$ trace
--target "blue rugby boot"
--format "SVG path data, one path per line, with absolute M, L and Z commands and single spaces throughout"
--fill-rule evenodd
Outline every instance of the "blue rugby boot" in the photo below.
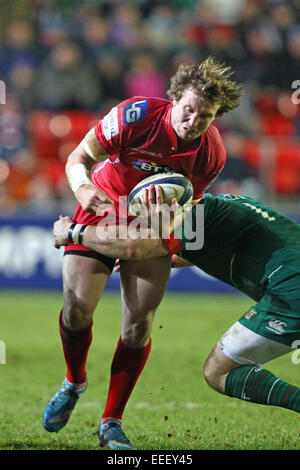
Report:
M 43 425 L 46 430 L 50 432 L 58 432 L 61 428 L 65 426 L 68 421 L 72 411 L 79 398 L 82 393 L 84 393 L 87 387 L 87 381 L 83 385 L 79 390 L 78 387 L 72 384 L 65 378 L 62 385 L 58 391 L 54 396 L 48 403 L 45 409 L 43 417 Z
M 122 426 L 120 421 L 116 419 L 109 419 L 106 423 L 100 424 L 98 432 L 98 436 L 99 442 L 101 447 L 105 447 L 112 450 L 135 450 L 134 446 L 127 438 L 123 430 L 122 431 Z

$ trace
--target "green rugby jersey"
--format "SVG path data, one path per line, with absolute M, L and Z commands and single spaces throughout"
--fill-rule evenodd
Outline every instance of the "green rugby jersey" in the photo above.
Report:
M 272 285 L 287 277 L 286 266 L 293 272 L 300 272 L 300 226 L 275 210 L 247 196 L 240 196 L 225 194 L 215 197 L 206 193 L 199 204 L 204 206 L 204 246 L 200 249 L 194 249 L 187 246 L 194 241 L 187 238 L 184 222 L 180 243 L 181 249 L 180 256 L 188 260 L 207 273 L 237 288 L 255 300 L 258 301 Z M 195 233 L 199 230 L 199 224 L 201 220 L 197 214 L 197 205 L 193 207 L 190 221 L 186 220 L 186 226 L 192 221 L 192 227 Z

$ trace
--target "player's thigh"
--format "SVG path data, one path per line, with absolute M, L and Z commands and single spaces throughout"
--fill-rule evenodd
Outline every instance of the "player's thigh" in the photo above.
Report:
M 162 257 L 153 259 L 138 261 L 122 261 L 120 264 L 120 276 L 122 295 L 122 305 L 124 312 L 128 311 L 132 316 L 145 314 L 157 308 L 161 301 L 167 286 L 168 281 L 170 274 L 171 265 L 169 257 Z
M 110 268 L 97 259 L 73 254 L 67 254 L 63 260 L 63 277 L 64 307 L 63 312 L 65 324 L 70 327 L 85 323 L 89 323 L 110 275 Z
M 154 314 L 162 299 L 167 286 L 170 273 L 171 265 L 169 257 L 163 257 L 154 259 L 134 262 L 121 262 L 120 267 L 121 290 L 122 316 L 122 339 L 128 346 L 137 347 L 143 347 L 147 342 L 150 336 Z
M 218 391 L 224 394 L 226 378 L 229 372 L 234 369 L 246 365 L 261 365 L 287 353 L 291 351 L 291 347 L 260 335 L 242 325 L 240 322 L 237 322 L 229 328 L 221 338 L 211 352 L 204 366 L 204 376 L 209 385 Z
M 219 347 L 226 357 L 241 365 L 251 365 L 255 364 L 260 365 L 264 364 L 291 351 L 293 349 L 288 345 L 274 340 L 257 333 L 246 327 L 238 321 L 228 329 L 218 342 Z
M 270 285 L 264 295 L 257 304 L 251 307 L 225 334 L 221 339 L 219 343 L 223 348 L 224 353 L 230 358 L 242 364 L 264 364 L 290 351 L 299 344 L 300 336 L 300 292 L 299 288 L 300 276 L 295 269 L 291 269 L 288 264 L 281 272 L 281 280 L 275 279 L 276 274 L 270 279 L 274 279 L 274 285 Z

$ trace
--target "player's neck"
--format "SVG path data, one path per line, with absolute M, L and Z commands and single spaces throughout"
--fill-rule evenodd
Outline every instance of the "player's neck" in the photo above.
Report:
M 183 153 L 197 149 L 199 146 L 201 138 L 201 136 L 197 138 L 190 141 L 188 141 L 178 138 L 178 145 L 177 149 L 178 153 Z

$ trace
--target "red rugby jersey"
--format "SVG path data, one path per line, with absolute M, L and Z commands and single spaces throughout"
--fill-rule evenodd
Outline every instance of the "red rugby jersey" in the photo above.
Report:
M 92 176 L 93 184 L 103 190 L 116 204 L 119 195 L 127 196 L 136 184 L 141 180 L 155 173 L 173 170 L 183 174 L 190 179 L 194 187 L 194 199 L 199 199 L 203 194 L 204 189 L 215 179 L 225 165 L 226 155 L 222 139 L 216 127 L 212 125 L 202 134 L 198 148 L 184 153 L 178 153 L 178 139 L 171 123 L 171 113 L 172 105 L 170 101 L 158 98 L 149 98 L 136 96 L 121 103 L 112 109 L 95 127 L 95 134 L 100 144 L 110 156 L 107 160 L 98 164 Z

